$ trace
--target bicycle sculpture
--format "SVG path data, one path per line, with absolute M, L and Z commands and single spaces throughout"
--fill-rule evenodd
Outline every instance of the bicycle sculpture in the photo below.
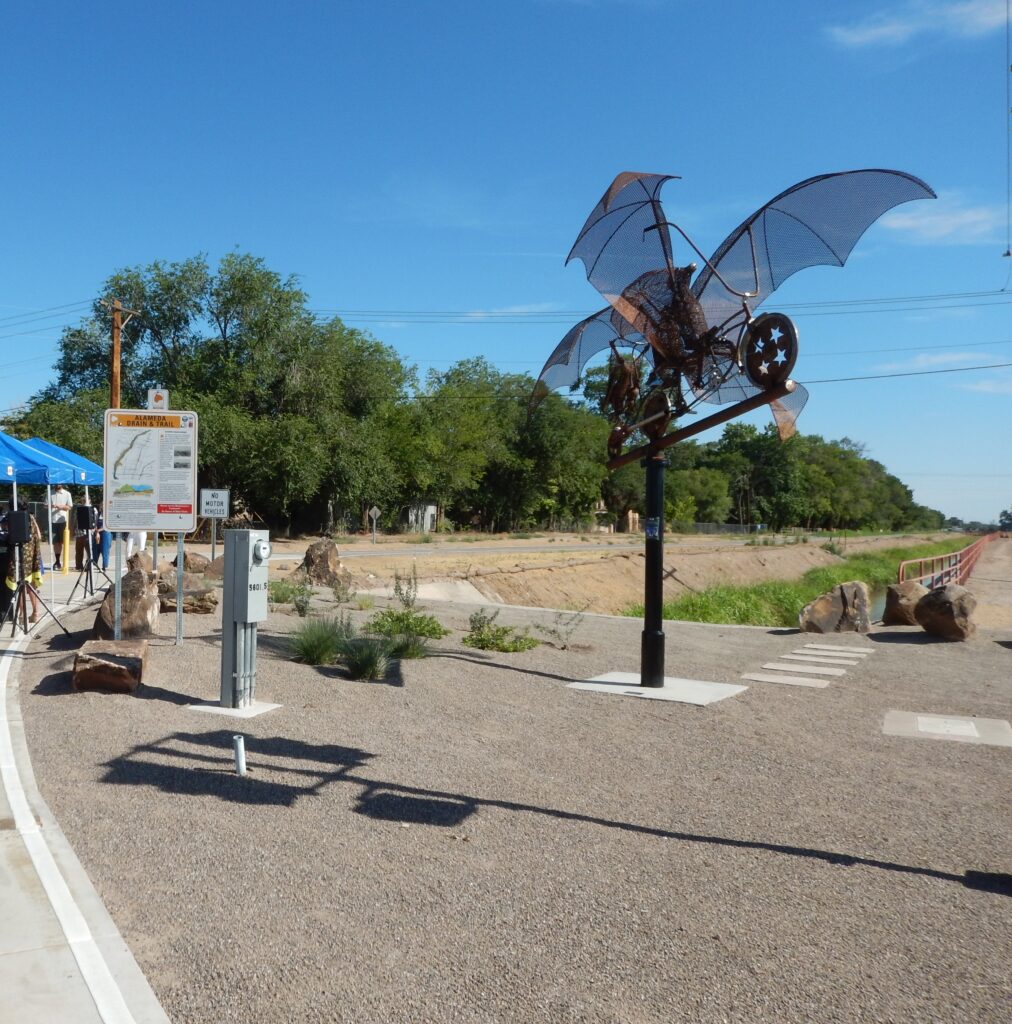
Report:
M 587 363 L 606 349 L 610 352 L 607 389 L 601 406 L 613 425 L 608 444 L 610 470 L 643 456 L 648 470 L 645 531 L 647 539 L 647 592 L 642 685 L 663 686 L 663 636 L 660 625 L 664 447 L 763 405 L 769 405 L 781 439 L 790 438 L 809 395 L 789 377 L 798 355 L 798 333 L 791 319 L 780 312 L 754 312 L 785 281 L 799 270 L 818 265 L 843 266 L 861 235 L 885 212 L 901 203 L 936 196 L 924 182 L 899 170 L 865 169 L 814 176 L 790 187 L 752 214 L 706 259 L 684 230 L 666 218 L 660 202 L 661 188 L 675 176 L 626 172 L 618 175 L 590 214 L 567 259 L 582 259 L 588 279 L 609 305 L 573 327 L 554 350 L 539 375 L 531 403 L 532 409 L 549 391 L 563 386 L 578 387 Z M 695 411 L 702 402 L 732 406 L 679 430 L 667 431 L 673 420 Z M 672 228 L 703 263 L 677 266 L 673 255 Z M 641 446 L 625 451 L 627 441 L 640 438 Z

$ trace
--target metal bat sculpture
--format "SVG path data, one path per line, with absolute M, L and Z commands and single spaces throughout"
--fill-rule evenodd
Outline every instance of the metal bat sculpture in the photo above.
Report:
M 924 182 L 899 170 L 865 169 L 817 176 L 793 185 L 752 214 L 706 259 L 682 229 L 667 220 L 660 202 L 661 188 L 675 176 L 625 172 L 618 175 L 589 216 L 568 257 L 582 259 L 588 279 L 610 305 L 575 326 L 567 333 L 541 370 L 531 404 L 561 385 L 576 387 L 589 360 L 609 347 L 613 357 L 605 402 L 615 426 L 608 452 L 616 456 L 627 438 L 639 428 L 654 439 L 663 435 L 671 419 L 692 410 L 700 402 L 742 401 L 787 380 L 797 356 L 797 332 L 791 320 L 782 313 L 752 314 L 770 294 L 797 271 L 816 265 L 844 265 L 859 238 L 883 213 L 904 202 L 936 196 Z M 795 384 L 793 392 L 769 404 L 782 439 L 791 436 L 808 395 L 803 387 Z M 673 256 L 671 228 L 695 251 L 703 265 L 676 266 Z

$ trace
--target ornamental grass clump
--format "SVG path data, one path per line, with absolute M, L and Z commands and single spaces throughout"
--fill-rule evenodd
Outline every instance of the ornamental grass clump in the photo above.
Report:
M 342 660 L 352 678 L 358 680 L 376 680 L 385 678 L 389 670 L 389 664 L 393 652 L 391 643 L 387 638 L 359 636 L 348 640 L 342 646 Z
M 348 617 L 336 618 L 321 617 L 307 619 L 306 623 L 301 624 L 290 639 L 290 647 L 294 660 L 310 665 L 329 665 L 335 663 L 341 655 L 347 642 L 355 636 L 355 628 Z

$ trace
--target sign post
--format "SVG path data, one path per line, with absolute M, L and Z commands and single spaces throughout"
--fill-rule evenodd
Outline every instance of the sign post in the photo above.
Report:
M 377 544 L 376 523 L 381 511 L 375 504 L 369 511 L 369 515 L 372 521 L 372 543 Z
M 230 491 L 226 489 L 202 489 L 200 491 L 200 517 L 211 519 L 212 529 L 212 537 L 211 558 L 213 562 L 216 554 L 217 523 L 219 519 L 227 519 L 229 515 Z
M 110 532 L 138 531 L 173 532 L 178 533 L 177 586 L 181 581 L 183 535 L 196 527 L 197 414 L 189 411 L 158 412 L 146 410 L 110 409 L 105 413 L 104 434 L 104 521 Z M 121 576 L 118 563 L 115 584 L 117 610 L 115 634 L 118 640 L 120 631 Z M 177 644 L 182 642 L 182 601 L 177 599 Z

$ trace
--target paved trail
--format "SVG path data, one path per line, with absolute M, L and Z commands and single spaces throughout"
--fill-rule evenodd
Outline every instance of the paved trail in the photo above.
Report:
M 967 583 L 968 588 L 977 599 L 978 605 L 974 617 L 980 627 L 992 629 L 1012 628 L 1012 539 L 999 539 L 986 546 Z

